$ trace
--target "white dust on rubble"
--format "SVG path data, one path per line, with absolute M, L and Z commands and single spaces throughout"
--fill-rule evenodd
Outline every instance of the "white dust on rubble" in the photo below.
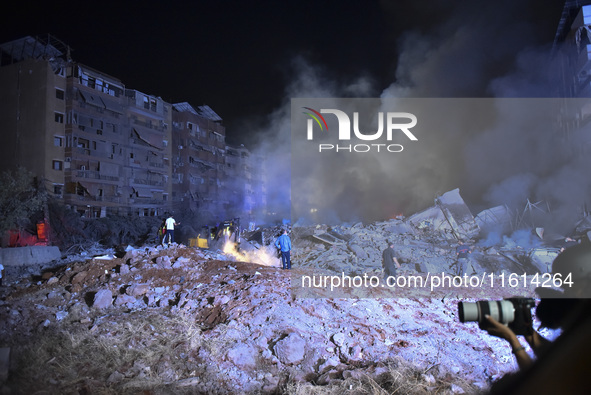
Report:
M 128 251 L 123 258 L 90 260 L 70 264 L 40 284 L 20 284 L 4 294 L 0 306 L 0 336 L 18 351 L 20 342 L 52 335 L 52 330 L 83 331 L 98 339 L 113 339 L 125 332 L 126 326 L 156 313 L 165 320 L 183 320 L 193 335 L 168 351 L 175 368 L 159 369 L 138 357 L 132 365 L 112 366 L 108 377 L 94 377 L 95 385 L 121 389 L 135 386 L 149 371 L 172 388 L 189 386 L 196 391 L 216 391 L 223 393 L 273 391 L 288 381 L 326 383 L 366 374 L 374 378 L 384 373 L 392 361 L 401 361 L 427 374 L 433 382 L 447 377 L 459 377 L 457 385 L 468 392 L 487 386 L 490 381 L 515 368 L 510 351 L 504 342 L 487 335 L 473 324 L 461 325 L 456 318 L 456 300 L 408 299 L 298 299 L 291 295 L 292 278 L 308 273 L 303 267 L 289 272 L 255 264 L 217 260 L 218 254 L 182 246 L 176 246 L 168 249 L 150 248 Z M 144 343 L 163 341 L 163 337 L 179 336 L 170 329 L 153 330 L 152 339 L 140 339 Z M 69 383 L 53 380 L 52 388 L 65 390 Z M 133 339 L 124 346 L 131 348 L 140 347 Z M 50 385 L 41 378 L 38 385 Z

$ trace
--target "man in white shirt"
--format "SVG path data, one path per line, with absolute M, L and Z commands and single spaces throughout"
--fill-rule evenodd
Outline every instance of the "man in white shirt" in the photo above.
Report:
M 165 235 L 163 240 L 163 244 L 166 244 L 167 237 L 168 239 L 168 244 L 170 244 L 174 243 L 174 230 L 175 226 L 179 225 L 181 223 L 177 223 L 172 216 L 171 214 L 166 220 L 165 222 L 166 230 L 166 235 Z

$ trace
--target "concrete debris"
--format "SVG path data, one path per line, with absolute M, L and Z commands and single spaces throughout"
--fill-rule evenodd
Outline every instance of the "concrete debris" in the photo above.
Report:
M 473 248 L 467 274 L 528 275 L 551 272 L 551 263 L 560 249 L 547 246 L 529 230 L 488 244 L 477 238 L 479 229 L 488 229 L 502 223 L 504 210 L 498 207 L 481 212 L 475 220 L 456 189 L 437 198 L 433 207 L 407 218 L 401 216 L 387 221 L 365 224 L 319 225 L 289 229 L 293 245 L 291 271 L 280 270 L 273 242 L 282 228 L 258 229 L 242 239 L 238 248 L 226 252 L 216 249 L 206 250 L 178 245 L 128 249 L 117 256 L 108 250 L 96 255 L 86 254 L 64 260 L 46 275 L 10 277 L 0 289 L 0 336 L 11 349 L 12 358 L 32 342 L 47 337 L 53 348 L 55 334 L 68 333 L 66 345 L 84 345 L 75 337 L 84 334 L 101 345 L 98 349 L 133 350 L 134 360 L 118 364 L 115 359 L 99 376 L 82 381 L 75 378 L 49 381 L 44 370 L 38 382 L 11 382 L 10 376 L 6 385 L 15 389 L 26 384 L 32 393 L 42 390 L 54 393 L 80 393 L 92 388 L 98 392 L 122 392 L 147 389 L 147 382 L 166 383 L 171 394 L 186 388 L 193 393 L 278 393 L 290 381 L 326 384 L 345 379 L 376 378 L 390 373 L 392 360 L 404 361 L 422 372 L 422 388 L 434 388 L 444 380 L 456 393 L 484 390 L 492 378 L 513 370 L 512 355 L 505 343 L 470 324 L 459 324 L 454 290 L 440 298 L 402 294 L 403 298 L 381 297 L 371 298 L 360 289 L 344 289 L 342 295 L 314 290 L 314 298 L 299 297 L 303 277 L 318 274 L 355 276 L 367 273 L 381 278 L 382 252 L 391 241 L 402 266 L 399 275 L 455 274 L 457 238 L 467 240 Z M 463 295 L 469 300 L 511 297 L 513 291 L 496 287 Z M 61 365 L 68 361 L 53 355 Z M 4 371 L 0 357 L 0 380 Z M 157 350 L 164 343 L 166 352 Z M 449 381 L 459 375 L 457 383 Z
M 220 253 L 179 246 L 175 248 L 130 251 L 122 258 L 73 262 L 54 271 L 55 283 L 22 280 L 0 290 L 0 335 L 12 348 L 61 331 L 74 334 L 86 333 L 101 343 L 134 350 L 135 362 L 109 366 L 112 370 L 92 379 L 95 391 L 103 388 L 118 392 L 140 385 L 155 377 L 173 386 L 186 387 L 197 393 L 273 393 L 285 384 L 284 377 L 303 382 L 327 383 L 347 377 L 376 376 L 389 372 L 384 363 L 400 357 L 422 370 L 440 364 L 429 372 L 443 378 L 454 373 L 445 366 L 461 367 L 462 381 L 487 382 L 491 372 L 504 372 L 512 369 L 509 349 L 473 325 L 460 324 L 455 316 L 456 304 L 454 300 L 424 299 L 399 299 L 337 298 L 319 299 L 291 298 L 294 279 L 311 272 L 298 261 L 290 272 L 274 267 L 236 261 Z M 292 232 L 296 252 L 307 244 L 308 254 L 320 254 L 335 265 L 340 258 L 354 259 L 357 245 L 368 258 L 378 260 L 385 239 L 394 238 L 409 266 L 414 259 L 434 262 L 450 258 L 452 246 L 441 244 L 424 251 L 429 246 L 412 233 L 401 218 L 379 224 L 343 226 L 330 230 L 349 237 L 346 245 L 330 246 L 313 238 L 298 238 L 295 228 Z M 57 393 L 81 392 L 75 379 L 50 383 L 42 379 L 38 388 Z M 141 348 L 147 346 L 149 356 L 156 355 L 152 349 L 166 338 L 175 339 L 158 361 L 142 360 Z M 491 351 L 475 351 L 475 343 Z M 387 229 L 406 229 L 394 235 Z M 112 343 L 119 335 L 122 343 Z M 120 269 L 129 265 L 129 272 Z
M 475 220 L 481 231 L 486 233 L 493 230 L 502 233 L 511 230 L 513 215 L 506 205 L 501 205 L 481 211 L 475 218 Z
M 430 228 L 448 234 L 452 240 L 468 240 L 477 236 L 480 230 L 470 210 L 460 195 L 458 188 L 448 192 L 435 199 L 435 206 L 413 215 L 407 221 L 421 229 Z
M 304 358 L 306 346 L 306 341 L 299 335 L 295 333 L 290 333 L 290 334 L 276 343 L 274 349 L 275 354 L 282 363 L 286 365 L 293 365 L 301 362 Z
M 94 297 L 93 307 L 100 309 L 104 309 L 110 307 L 113 303 L 113 297 L 112 292 L 108 289 L 102 289 L 97 292 L 96 293 Z

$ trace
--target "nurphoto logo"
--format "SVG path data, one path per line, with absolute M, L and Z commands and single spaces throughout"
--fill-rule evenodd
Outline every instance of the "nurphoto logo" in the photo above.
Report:
M 403 151 L 403 145 L 391 143 L 395 135 L 402 134 L 412 141 L 418 141 L 417 137 L 409 130 L 417 125 L 417 118 L 414 114 L 406 112 L 378 112 L 377 117 L 378 124 L 376 132 L 364 132 L 360 130 L 359 112 L 353 112 L 353 119 L 352 126 L 350 117 L 343 111 L 336 109 L 320 109 L 320 112 L 309 107 L 302 107 L 308 111 L 303 112 L 310 117 L 307 121 L 307 140 L 314 140 L 314 134 L 315 124 L 319 128 L 321 132 L 326 131 L 328 134 L 328 124 L 325 118 L 322 114 L 331 114 L 335 116 L 338 123 L 338 142 L 346 142 L 354 139 L 373 143 L 349 144 L 334 144 L 322 143 L 318 145 L 319 152 L 333 151 L 336 152 L 399 152 Z M 383 140 L 384 130 L 386 143 L 378 143 L 377 140 Z

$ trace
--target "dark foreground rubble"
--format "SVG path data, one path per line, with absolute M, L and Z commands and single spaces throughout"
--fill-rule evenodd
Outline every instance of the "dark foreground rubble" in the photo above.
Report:
M 130 250 L 124 257 L 104 256 L 70 263 L 36 282 L 25 280 L 2 289 L 0 295 L 0 347 L 10 348 L 9 380 L 1 387 L 1 393 L 11 394 L 52 393 L 92 394 L 134 393 L 155 394 L 182 393 L 308 393 L 312 387 L 327 393 L 381 393 L 380 388 L 399 393 L 470 393 L 486 388 L 494 379 L 515 368 L 510 351 L 503 342 L 480 331 L 475 324 L 460 324 L 456 317 L 457 299 L 296 298 L 291 288 L 294 280 L 310 272 L 294 263 L 294 271 L 284 271 L 276 267 L 233 261 L 213 253 L 180 245 L 165 249 L 160 247 Z

